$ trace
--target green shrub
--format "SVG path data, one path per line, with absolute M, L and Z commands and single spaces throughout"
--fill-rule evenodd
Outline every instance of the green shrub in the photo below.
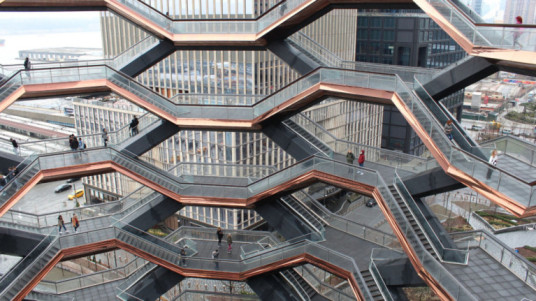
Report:
M 526 245 L 523 247 L 525 248 L 532 251 L 536 252 L 536 247 L 533 247 Z

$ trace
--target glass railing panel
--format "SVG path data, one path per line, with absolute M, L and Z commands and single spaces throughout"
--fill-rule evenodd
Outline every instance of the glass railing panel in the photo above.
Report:
M 435 232 L 407 189 L 398 175 L 394 180 L 394 182 L 401 196 L 405 203 L 410 209 L 414 218 L 417 220 L 418 224 L 434 247 L 434 249 L 444 261 L 466 264 L 469 256 L 468 250 L 459 250 L 445 247 L 441 241 L 437 236 Z
M 349 289 L 347 290 L 350 292 L 345 292 L 337 288 L 330 286 L 324 282 L 326 278 L 330 279 L 332 274 L 321 269 L 317 269 L 310 264 L 301 265 L 293 268 L 294 270 L 322 295 L 330 300 L 355 300 L 355 296 L 353 296 L 353 292 Z M 315 269 L 315 272 L 311 271 L 311 269 Z M 325 279 L 323 281 L 319 279 L 319 278 Z M 345 288 L 349 288 L 349 286 L 345 286 Z M 338 283 L 337 286 L 341 286 Z
M 356 263 L 352 258 L 316 244 L 311 244 L 306 246 L 306 249 L 309 254 L 318 258 L 329 262 L 339 267 L 342 267 L 346 270 L 352 272 L 358 285 L 361 292 L 366 300 L 372 300 L 372 297 L 368 288 L 360 273 Z
M 19 143 L 19 148 L 27 153 L 36 154 L 43 154 L 57 152 L 70 151 L 69 138 L 65 137 L 66 138 L 57 138 L 27 142 L 23 142 Z M 131 132 L 128 124 L 115 131 L 109 132 L 110 145 L 114 145 L 119 144 L 131 137 Z M 80 135 L 76 138 L 81 138 L 87 148 L 92 147 L 97 147 L 102 146 L 101 132 L 96 134 L 88 135 Z M 140 117 L 139 120 L 138 130 L 142 131 L 159 120 L 153 115 L 147 113 Z
M 461 150 L 451 144 L 443 133 L 442 127 L 437 122 L 423 107 L 419 102 L 419 98 L 414 96 L 412 98 L 410 94 L 404 94 L 403 98 L 419 121 L 423 126 L 438 147 L 454 166 L 479 180 L 484 181 L 490 186 L 515 200 L 521 204 L 530 206 L 532 188 L 528 184 L 496 168 L 491 166 L 485 162 L 469 155 L 464 154 Z M 487 174 L 489 169 L 493 170 L 489 180 Z M 400 88 L 403 94 L 406 88 Z
M 261 95 L 227 95 L 223 94 L 219 95 L 203 94 L 177 94 L 170 99 L 170 101 L 176 104 L 185 104 L 208 105 L 235 106 L 249 106 L 253 105 L 257 102 L 266 97 L 267 96 Z
M 371 256 L 371 260 L 369 264 L 369 270 L 374 279 L 376 284 L 380 291 L 383 297 L 387 301 L 393 301 L 393 298 L 378 269 L 376 262 L 381 262 L 383 258 L 389 260 L 392 258 L 392 254 L 384 254 L 383 250 L 379 249 L 373 249 Z
M 122 4 L 140 14 L 145 18 L 153 22 L 157 25 L 164 28 L 169 29 L 172 23 L 173 22 L 161 13 L 155 10 L 141 1 L 133 0 L 119 0 L 118 2 Z
M 465 35 L 467 39 L 471 41 L 474 45 L 487 46 L 491 46 L 500 48 L 519 49 L 533 51 L 535 43 L 536 29 L 521 26 L 482 24 L 475 24 L 468 16 L 466 11 L 464 15 L 454 7 L 450 1 L 442 0 L 429 0 L 427 1 L 457 29 Z
M 212 269 L 235 272 L 242 272 L 294 256 L 302 254 L 306 252 L 343 268 L 353 267 L 353 270 L 358 272 L 357 267 L 351 258 L 320 246 L 305 241 L 278 249 L 271 252 L 252 257 L 245 261 L 219 260 L 206 259 L 193 257 L 187 259 L 189 268 Z M 172 264 L 176 264 L 177 254 L 177 247 L 147 234 L 142 231 L 127 225 L 124 225 L 129 228 L 127 231 L 115 228 L 115 232 L 118 238 L 143 250 L 147 251 Z M 364 292 L 368 291 L 364 285 L 363 279 L 358 280 L 362 286 Z
M 271 166 L 245 165 L 223 164 L 197 163 L 179 163 L 176 168 L 172 169 L 171 173 L 177 176 L 191 175 L 200 176 L 229 177 L 252 177 L 263 178 L 277 171 Z
M 41 170 L 40 164 L 38 160 L 37 160 L 35 156 L 31 156 L 27 158 L 29 164 L 21 171 L 19 171 L 19 174 L 11 180 L 5 185 L 1 191 L 0 198 L 0 204 L 4 204 L 10 199 L 29 181 Z
M 19 282 L 19 279 L 27 273 L 29 269 L 37 267 L 37 269 L 33 271 L 34 273 L 38 271 L 48 263 L 48 259 L 45 263 L 39 260 L 50 250 L 58 245 L 56 239 L 58 234 L 57 231 L 53 231 L 52 233 L 47 236 L 33 249 L 21 260 L 6 274 L 0 279 L 0 291 L 3 296 L 11 287 L 12 287 Z
M 511 27 L 487 25 L 486 26 L 478 25 L 476 27 L 480 34 L 486 37 L 491 42 L 492 46 L 502 48 L 526 50 L 527 51 L 534 51 L 536 44 L 536 28 L 530 28 L 521 26 L 517 27 Z M 476 41 L 481 43 L 483 41 Z
M 536 269 L 532 263 L 531 263 L 502 242 L 494 235 L 488 233 L 488 232 L 480 230 L 478 231 L 465 232 L 452 234 L 452 238 L 456 241 L 461 241 L 471 247 L 479 247 L 528 285 L 535 289 L 536 289 Z
M 415 85 L 416 92 L 419 96 L 423 104 L 425 104 L 430 111 L 435 117 L 441 125 L 445 125 L 448 120 L 453 120 L 453 129 L 452 134 L 454 139 L 459 146 L 463 149 L 474 154 L 476 150 L 473 150 L 475 144 L 465 131 L 461 130 L 461 126 L 457 122 L 455 118 L 446 110 L 441 107 L 428 93 L 424 88 L 420 81 L 415 77 L 414 85 Z M 478 156 L 480 155 L 477 151 L 476 154 Z
M 511 136 L 503 136 L 499 138 L 485 143 L 483 144 L 491 148 L 496 149 L 506 155 L 510 156 L 519 160 L 523 162 L 534 166 L 536 161 L 536 145 L 527 142 Z
M 166 239 L 174 243 L 182 239 L 187 238 L 199 240 L 217 240 L 216 229 L 212 228 L 186 227 L 184 226 L 169 235 Z M 253 243 L 258 243 L 259 240 L 262 240 L 264 244 L 273 245 L 277 244 L 276 240 L 270 232 L 258 231 L 232 230 L 227 229 L 224 231 L 225 235 L 231 234 L 234 242 Z
M 121 70 L 125 66 L 132 61 L 132 59 L 142 54 L 146 53 L 147 50 L 156 45 L 160 41 L 156 37 L 152 36 L 148 36 L 134 45 L 129 48 L 119 55 L 115 57 L 112 61 L 113 62 L 112 67 L 117 70 Z
M 22 74 L 20 73 L 10 78 L 6 81 L 0 86 L 0 100 L 2 101 L 8 97 L 10 95 L 17 89 L 22 86 L 23 79 L 22 78 Z
M 126 289 L 125 291 L 119 290 L 116 296 L 119 300 L 130 301 L 134 300 L 139 301 L 144 301 L 144 299 L 140 298 L 137 297 L 131 294 L 127 293 Z
M 407 219 L 387 186 L 381 177 L 378 177 L 378 183 L 377 187 L 382 197 L 385 201 L 391 213 L 392 213 L 404 236 L 408 241 L 411 247 L 424 267 L 440 284 L 450 295 L 455 297 L 458 300 L 457 296 L 463 296 L 463 300 L 476 300 L 476 298 L 469 293 L 466 288 L 461 285 L 443 266 L 432 257 L 424 247 Z
M 278 5 L 263 15 L 257 20 L 256 25 L 257 26 L 256 30 L 259 32 L 263 30 L 272 24 L 280 19 L 280 18 L 293 10 L 306 1 L 304 0 L 287 0 L 281 1 Z

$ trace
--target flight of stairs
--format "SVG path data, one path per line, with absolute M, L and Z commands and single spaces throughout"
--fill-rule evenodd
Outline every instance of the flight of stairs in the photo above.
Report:
M 365 283 L 369 289 L 370 293 L 373 298 L 374 301 L 383 301 L 384 299 L 373 277 L 368 269 L 366 270 L 361 271 L 361 274 L 365 282 Z
M 429 241 L 417 222 L 414 218 L 410 210 L 402 198 L 393 184 L 388 186 L 390 191 L 396 200 L 399 206 L 409 222 L 414 231 L 425 248 L 436 260 L 440 260 L 433 248 Z
M 315 136 L 297 124 L 293 121 L 289 119 L 288 119 L 283 122 L 287 127 L 288 127 L 299 135 L 303 137 L 308 141 L 310 142 L 325 155 L 329 155 L 332 151 L 330 148 Z
M 52 246 L 43 244 L 42 248 L 39 246 L 28 255 L 7 274 L 3 276 L 0 282 L 0 286 L 3 291 L 0 297 L 1 300 L 13 300 L 18 293 L 27 286 L 30 282 L 52 259 L 59 251 L 58 244 L 53 244 Z M 11 284 L 13 284 L 9 289 L 5 290 L 5 288 Z M 20 277 L 16 280 L 14 279 Z

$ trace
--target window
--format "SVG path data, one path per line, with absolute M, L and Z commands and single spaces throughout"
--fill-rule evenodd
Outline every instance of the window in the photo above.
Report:
M 366 29 L 358 29 L 357 34 L 357 39 L 360 40 L 368 40 L 368 30 Z
M 382 26 L 382 22 L 381 18 L 377 17 L 373 17 L 371 18 L 371 22 L 370 26 L 374 28 L 381 28 Z
M 386 55 L 393 55 L 394 51 L 394 47 L 393 45 L 385 44 L 384 45 L 383 50 L 383 54 Z
M 370 33 L 370 38 L 371 40 L 380 41 L 381 39 L 381 34 L 382 34 L 381 30 L 371 30 Z
M 359 54 L 367 54 L 367 49 L 368 43 L 364 42 L 357 42 L 356 49 L 356 53 Z
M 382 33 L 384 34 L 383 39 L 385 41 L 394 41 L 395 37 L 395 32 L 391 30 L 386 30 Z
M 384 18 L 384 27 L 387 28 L 395 28 L 395 18 Z

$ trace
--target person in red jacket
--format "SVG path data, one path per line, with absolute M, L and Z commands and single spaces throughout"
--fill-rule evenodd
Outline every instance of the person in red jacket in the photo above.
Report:
M 363 167 L 364 166 L 365 158 L 364 152 L 366 151 L 362 150 L 358 158 L 358 163 L 360 167 Z

